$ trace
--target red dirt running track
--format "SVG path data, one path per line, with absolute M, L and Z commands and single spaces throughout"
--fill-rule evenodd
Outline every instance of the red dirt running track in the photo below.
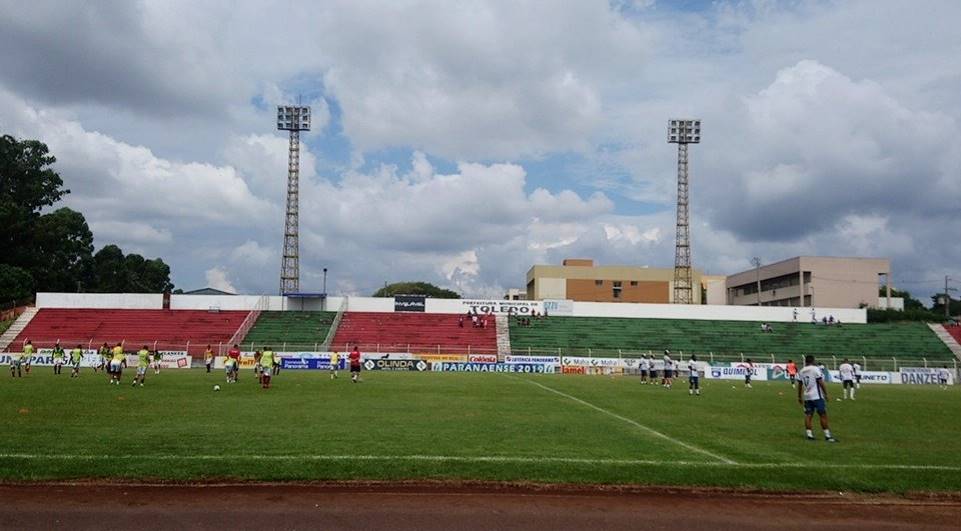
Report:
M 154 485 L 75 483 L 0 485 L 0 529 L 136 529 L 140 530 L 247 529 L 326 529 L 456 530 L 659 529 L 828 529 L 957 529 L 961 523 L 961 496 L 878 497 L 834 494 L 772 494 L 690 489 L 590 487 L 431 483 L 316 484 Z

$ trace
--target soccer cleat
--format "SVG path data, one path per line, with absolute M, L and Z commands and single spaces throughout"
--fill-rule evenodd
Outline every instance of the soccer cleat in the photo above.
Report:
M 806 435 L 806 440 L 811 441 L 815 441 L 816 439 L 814 436 L 810 435 Z
M 833 437 L 824 438 L 827 443 L 835 443 L 839 442 L 838 440 Z

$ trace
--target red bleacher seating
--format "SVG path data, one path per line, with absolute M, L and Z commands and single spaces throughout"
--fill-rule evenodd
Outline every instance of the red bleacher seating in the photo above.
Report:
M 949 325 L 944 327 L 949 334 L 957 341 L 961 344 L 961 326 L 953 326 Z
M 189 352 L 199 356 L 207 346 L 229 341 L 249 313 L 245 311 L 161 310 L 66 309 L 45 308 L 40 310 L 7 350 L 18 350 L 25 340 L 30 339 L 37 348 L 51 347 L 58 339 L 66 346 L 80 345 L 97 347 L 105 341 L 112 345 L 123 340 L 126 348 L 135 349 L 145 344 L 153 348 L 155 344 L 159 350 L 185 350 L 189 341 Z
M 346 351 L 358 344 L 362 351 L 465 354 L 470 353 L 497 353 L 495 316 L 479 316 L 487 322 L 485 327 L 475 328 L 469 319 L 465 319 L 462 328 L 459 324 L 460 315 L 453 314 L 347 312 L 343 316 L 333 341 L 332 349 Z

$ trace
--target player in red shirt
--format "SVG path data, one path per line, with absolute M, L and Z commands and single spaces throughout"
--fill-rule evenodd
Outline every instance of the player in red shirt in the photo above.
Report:
M 798 371 L 796 364 L 790 358 L 786 366 L 786 371 L 789 377 L 792 387 L 792 389 L 795 388 Z
M 228 357 L 234 360 L 233 368 L 234 366 L 233 375 L 233 381 L 237 382 L 239 374 L 241 352 L 238 345 L 234 344 L 232 348 L 228 352 Z
M 349 355 L 350 368 L 351 378 L 353 383 L 357 383 L 359 381 L 359 377 L 361 369 L 361 354 L 358 347 L 356 345 L 353 350 Z

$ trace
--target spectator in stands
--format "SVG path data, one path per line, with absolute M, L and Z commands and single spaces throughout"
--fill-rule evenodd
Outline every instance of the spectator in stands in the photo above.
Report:
M 458 320 L 458 326 L 461 328 L 465 327 L 464 326 L 464 317 L 462 316 L 460 316 Z
M 835 319 L 833 315 L 830 315 L 828 319 L 828 323 L 829 325 L 833 325 L 835 323 Z
M 827 317 L 822 317 L 822 324 L 827 325 L 829 324 Z

